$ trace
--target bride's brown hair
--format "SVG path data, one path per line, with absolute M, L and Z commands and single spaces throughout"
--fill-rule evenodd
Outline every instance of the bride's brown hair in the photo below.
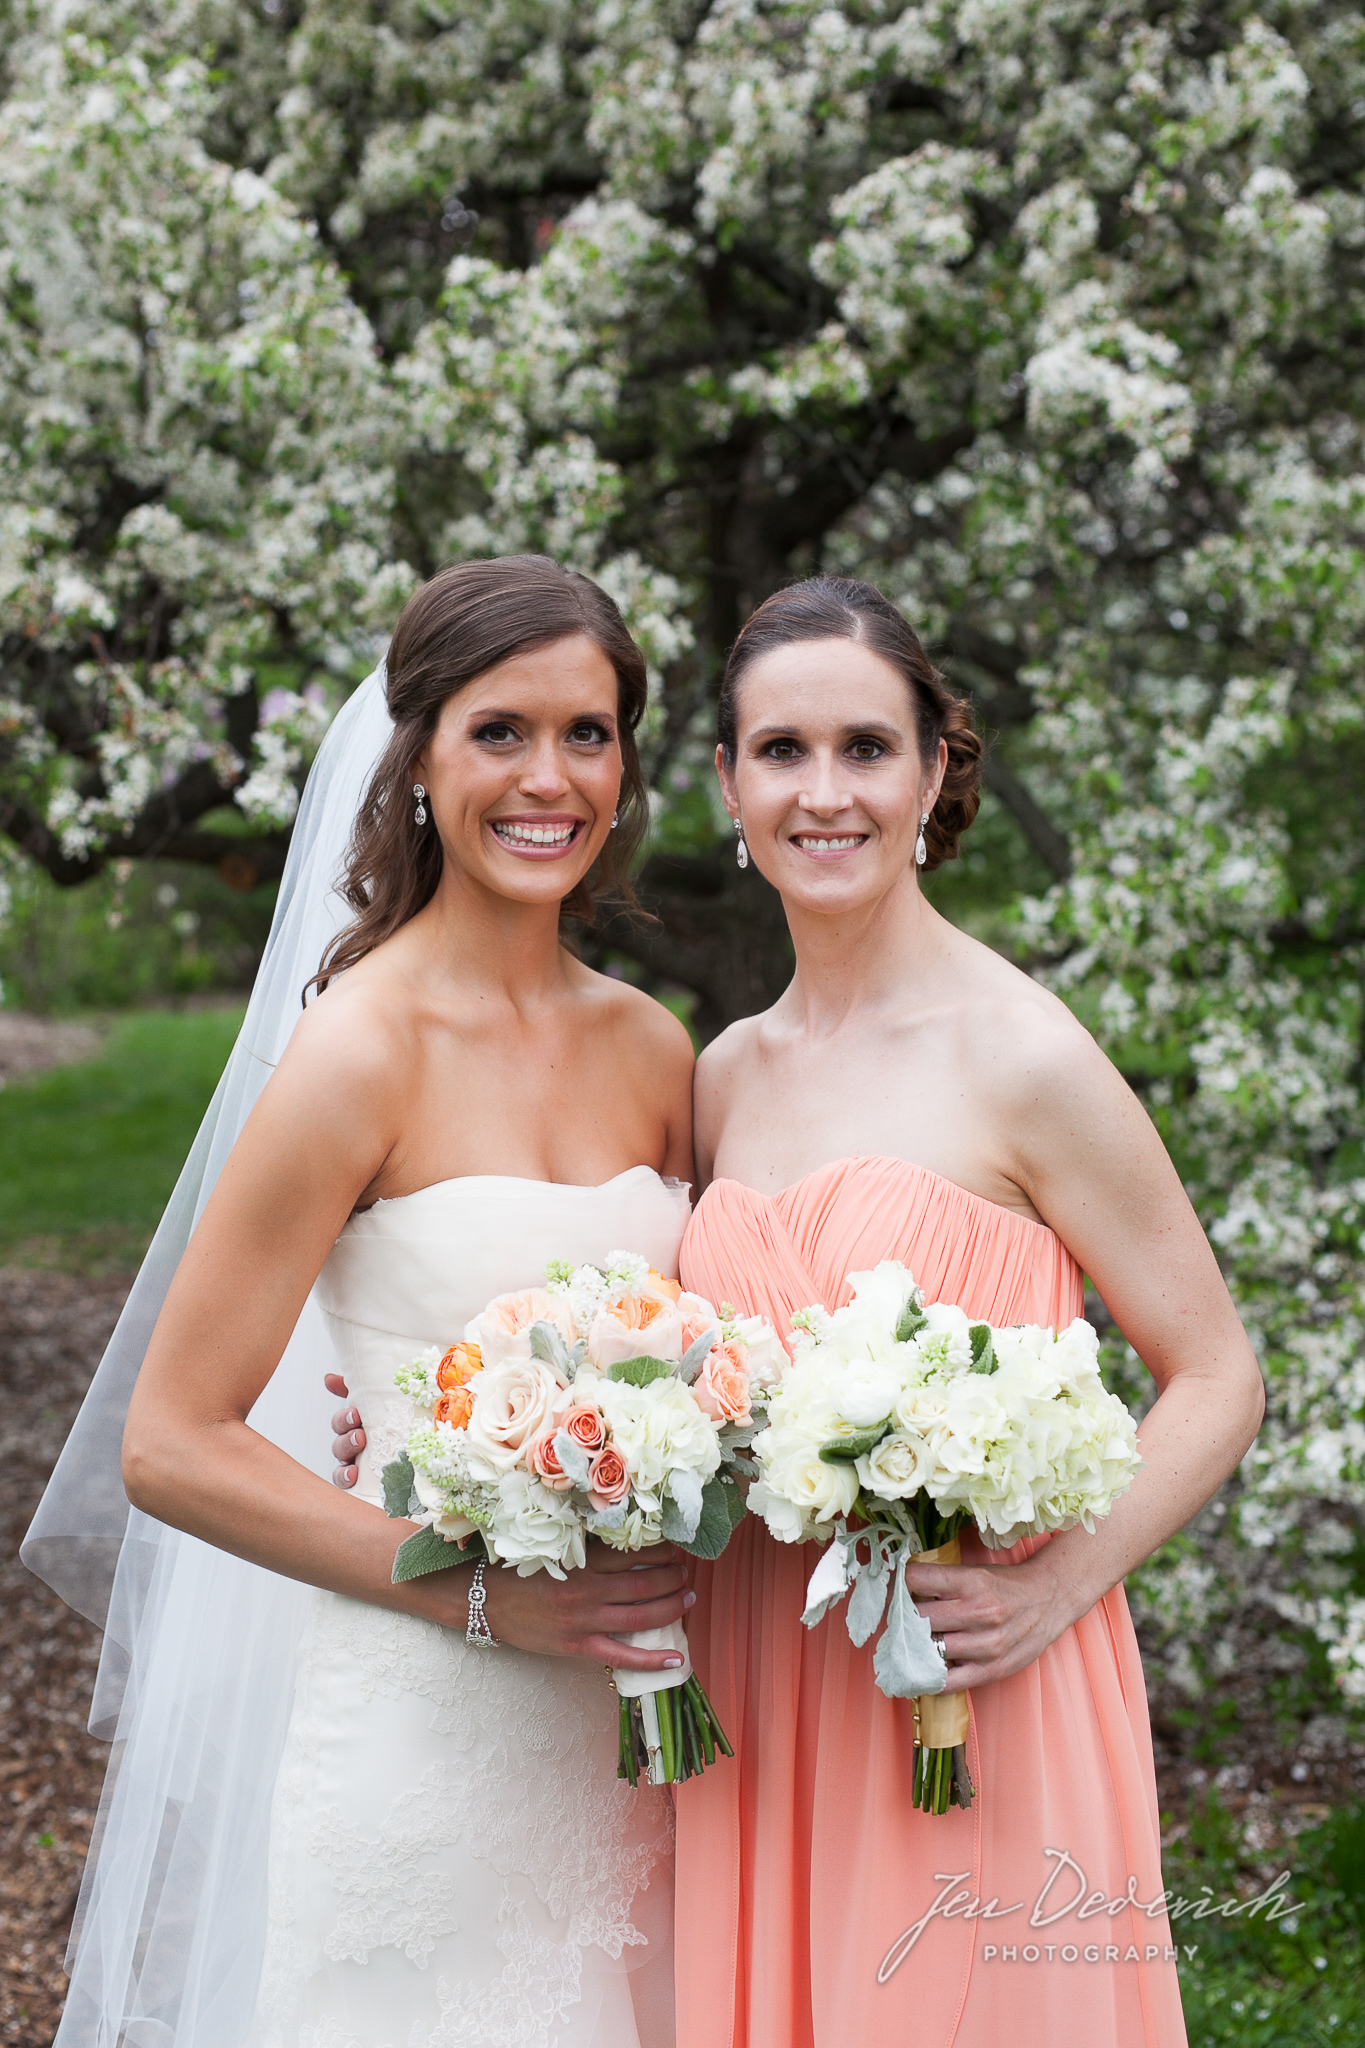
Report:
M 982 743 L 971 722 L 970 708 L 933 665 L 902 612 L 872 585 L 855 579 L 813 577 L 777 591 L 753 613 L 740 632 L 728 659 L 718 707 L 718 737 L 727 765 L 734 766 L 737 744 L 737 689 L 742 676 L 755 661 L 779 648 L 809 640 L 844 639 L 863 645 L 889 663 L 906 681 L 915 711 L 917 736 L 922 760 L 933 761 L 941 738 L 947 744 L 948 760 L 940 793 L 924 829 L 927 869 L 933 869 L 958 855 L 960 838 L 978 813 L 980 792 Z
M 386 698 L 395 726 L 356 818 L 339 892 L 357 914 L 328 946 L 314 981 L 320 994 L 333 977 L 362 960 L 423 908 L 437 888 L 443 857 L 438 834 L 413 824 L 413 764 L 434 733 L 442 708 L 451 696 L 504 660 L 572 636 L 587 636 L 615 668 L 622 777 L 617 826 L 590 873 L 562 902 L 561 916 L 587 922 L 599 890 L 634 904 L 629 872 L 648 825 L 648 800 L 634 736 L 647 702 L 647 666 L 615 603 L 595 582 L 540 555 L 520 555 L 461 563 L 444 569 L 414 593 L 399 616 L 387 656 Z

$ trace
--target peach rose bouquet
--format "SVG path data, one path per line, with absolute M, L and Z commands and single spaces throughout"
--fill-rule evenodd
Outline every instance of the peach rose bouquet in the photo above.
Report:
M 542 1285 L 496 1297 L 466 1327 L 461 1342 L 422 1353 L 395 1376 L 415 1408 L 405 1452 L 383 1471 L 387 1511 L 423 1524 L 396 1553 L 393 1578 L 399 1582 L 481 1554 L 524 1575 L 543 1569 L 558 1577 L 585 1563 L 588 1536 L 630 1551 L 667 1541 L 702 1558 L 717 1557 L 745 1512 L 743 1484 L 758 1471 L 748 1451 L 788 1359 L 772 1325 L 686 1292 L 637 1254 L 617 1250 L 599 1266 L 551 1262 Z M 683 1665 L 667 1672 L 614 1671 L 620 1702 L 620 1773 L 631 1781 L 680 1782 L 732 1751 L 690 1663 L 682 1623 L 622 1639 L 634 1644 L 678 1651 Z

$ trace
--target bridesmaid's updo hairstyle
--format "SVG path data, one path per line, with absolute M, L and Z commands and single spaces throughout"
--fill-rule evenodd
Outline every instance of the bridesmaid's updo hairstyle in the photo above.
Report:
M 588 922 L 598 892 L 610 892 L 634 906 L 629 873 L 648 826 L 648 798 L 634 737 L 647 702 L 647 666 L 614 601 L 590 579 L 536 554 L 464 562 L 442 570 L 413 594 L 399 617 L 387 655 L 386 696 L 395 727 L 356 818 L 340 893 L 357 914 L 328 947 L 315 982 L 320 994 L 333 976 L 358 963 L 421 910 L 436 891 L 444 855 L 435 828 L 414 826 L 412 790 L 416 759 L 431 739 L 447 700 L 503 661 L 572 636 L 587 636 L 611 662 L 617 678 L 618 737 L 623 767 L 617 825 L 593 869 L 562 903 L 562 916 Z
M 934 759 L 940 739 L 947 743 L 948 759 L 940 794 L 925 829 L 927 870 L 957 857 L 961 835 L 972 823 L 979 809 L 982 743 L 972 724 L 968 703 L 952 691 L 899 609 L 872 585 L 858 580 L 815 577 L 790 585 L 767 599 L 748 619 L 730 652 L 719 700 L 718 739 L 727 766 L 733 767 L 737 749 L 738 686 L 751 664 L 778 649 L 804 641 L 844 639 L 861 644 L 890 664 L 904 678 L 914 707 L 919 748 L 925 762 Z

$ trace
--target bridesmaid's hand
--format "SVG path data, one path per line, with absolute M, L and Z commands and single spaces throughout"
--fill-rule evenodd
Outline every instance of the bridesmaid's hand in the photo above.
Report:
M 946 1691 L 958 1692 L 1001 1680 L 1031 1665 L 1093 1602 L 1077 1608 L 1046 1546 L 1022 1563 L 1006 1565 L 964 1565 L 912 1564 L 907 1570 L 907 1584 L 920 1611 L 941 1643 L 950 1668 Z
M 586 1569 L 570 1571 L 561 1581 L 542 1571 L 522 1579 L 511 1569 L 489 1567 L 485 1573 L 486 1616 L 491 1633 L 501 1642 L 542 1655 L 588 1658 L 609 1667 L 649 1670 L 676 1669 L 680 1662 L 675 1653 L 629 1647 L 612 1639 L 617 1635 L 664 1626 L 681 1618 L 697 1597 L 686 1586 L 686 1560 L 672 1545 L 662 1544 L 643 1552 L 617 1552 L 596 1539 L 588 1539 Z
M 331 1482 L 340 1488 L 349 1489 L 355 1485 L 358 1474 L 357 1456 L 365 1449 L 367 1440 L 358 1410 L 343 1408 L 334 1412 L 332 1419 L 334 1438 L 332 1447 L 335 1463 Z M 327 1374 L 324 1382 L 328 1392 L 344 1401 L 348 1398 L 348 1387 L 344 1378 L 337 1374 Z

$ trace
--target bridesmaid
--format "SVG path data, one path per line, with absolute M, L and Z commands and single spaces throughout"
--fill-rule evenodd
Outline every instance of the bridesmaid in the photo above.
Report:
M 926 1290 L 990 1321 L 1064 1323 L 1080 1312 L 1086 1272 L 1156 1381 L 1159 1396 L 1140 1429 L 1144 1470 L 1098 1531 L 1025 1541 L 1002 1554 L 965 1539 L 962 1566 L 913 1566 L 910 1587 L 944 1641 L 952 1690 L 970 1689 L 973 1808 L 930 1817 L 912 1807 L 912 1709 L 875 1689 L 870 1646 L 854 1650 L 838 1613 L 808 1633 L 798 1619 L 816 1549 L 779 1546 L 751 1519 L 714 1566 L 699 1568 L 688 1636 L 700 1674 L 737 1748 L 737 1763 L 678 1788 L 678 2048 L 842 2048 L 853 2039 L 924 2048 L 1180 2047 L 1186 2040 L 1161 1881 L 1156 1790 L 1143 1674 L 1121 1581 L 1204 1504 L 1247 1452 L 1263 1412 L 1260 1374 L 1209 1247 L 1156 1132 L 1123 1080 L 1061 1001 L 938 915 L 921 892 L 919 874 L 953 857 L 977 809 L 980 742 L 900 612 L 867 584 L 816 579 L 779 592 L 752 616 L 732 652 L 721 699 L 717 767 L 740 844 L 782 895 L 795 947 L 795 977 L 772 1010 L 734 1025 L 701 1056 L 695 1099 L 702 1194 L 680 1256 L 684 1285 L 768 1314 L 781 1329 L 797 1306 L 847 1300 L 846 1273 L 899 1257 Z

